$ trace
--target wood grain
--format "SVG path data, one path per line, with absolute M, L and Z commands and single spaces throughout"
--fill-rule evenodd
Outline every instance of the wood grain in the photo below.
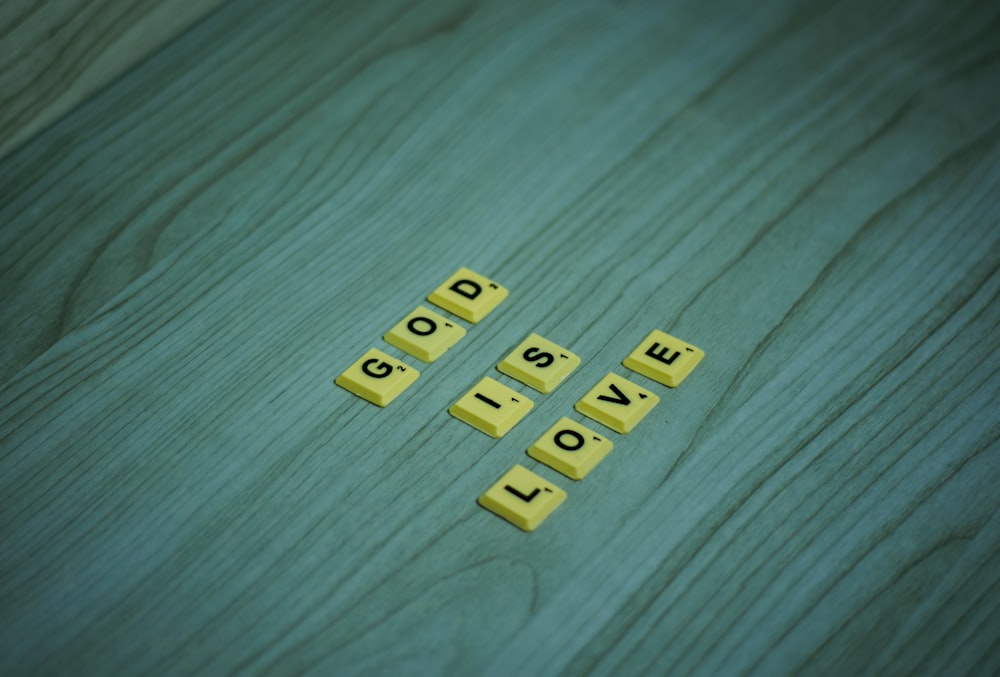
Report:
M 1000 668 L 1000 60 L 1000 7 L 980 2 L 604 2 L 268 3 L 230 2 L 0 162 L 0 326 L 4 338 L 0 398 L 0 667 L 4 674 L 290 672 L 378 674 L 996 673 Z M 636 376 L 664 400 L 583 482 L 572 482 L 525 456 L 525 448 L 607 371 L 629 375 L 620 362 L 651 328 L 663 328 L 705 349 L 707 358 L 680 388 L 672 391 Z M 334 377 L 372 345 L 415 364 L 380 338 L 461 264 L 496 278 L 511 296 L 451 350 L 385 411 L 332 386 Z M 477 496 L 515 462 L 566 488 L 569 498 L 535 534 L 522 533 L 474 504 Z M 535 410 L 501 441 L 488 438 L 447 415 L 447 407 L 486 373 L 535 399 Z M 584 363 L 554 394 L 532 394 L 493 367 L 532 330 L 575 351 Z
M 108 1 L 86 2 L 79 0 L 8 0 L 0 4 L 0 158 L 61 116 L 167 41 L 215 8 L 222 0 L 140 0 L 130 3 Z

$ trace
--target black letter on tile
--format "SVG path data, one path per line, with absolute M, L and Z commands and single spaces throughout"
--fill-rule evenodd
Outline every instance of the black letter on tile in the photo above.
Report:
M 534 347 L 530 347 L 524 351 L 523 356 L 524 359 L 529 362 L 538 362 L 534 367 L 542 368 L 550 366 L 554 361 L 554 356 L 550 353 L 542 351 L 538 348 Z
M 645 355 L 649 356 L 670 366 L 680 355 L 679 351 L 675 351 L 671 357 L 667 358 L 663 357 L 669 352 L 669 348 L 665 347 L 657 353 L 656 351 L 661 348 L 659 342 L 654 342 L 650 348 L 645 351 Z
M 509 485 L 505 485 L 505 490 L 521 499 L 526 502 L 529 502 L 535 498 L 540 492 L 540 488 L 535 488 L 530 494 L 526 495 L 522 493 L 513 487 Z
M 479 393 L 475 393 L 474 397 L 497 409 L 499 409 L 501 405 L 493 400 Z
M 374 378 L 384 378 L 390 375 L 393 370 L 391 366 L 384 361 L 380 362 L 376 358 L 371 358 L 363 363 L 361 368 L 364 373 Z M 376 362 L 379 362 L 378 367 L 380 371 L 376 373 L 370 369 L 370 365 Z
M 608 386 L 617 396 L 617 398 L 613 398 L 603 395 L 599 395 L 597 399 L 626 406 L 630 404 L 631 400 L 627 397 L 624 394 L 613 382 Z
M 449 287 L 450 290 L 471 300 L 477 298 L 482 290 L 481 286 L 476 282 L 469 280 L 458 280 Z
M 555 444 L 562 449 L 568 451 L 575 451 L 580 449 L 584 444 L 584 437 L 574 430 L 565 429 L 558 432 L 554 437 Z M 570 446 L 562 441 L 562 436 L 568 436 L 575 440 L 574 446 Z
M 437 328 L 436 324 L 432 319 L 418 316 L 413 318 L 408 322 L 407 327 L 414 334 L 421 336 L 426 336 L 435 332 Z M 425 323 L 427 329 L 423 330 L 418 329 L 418 323 Z

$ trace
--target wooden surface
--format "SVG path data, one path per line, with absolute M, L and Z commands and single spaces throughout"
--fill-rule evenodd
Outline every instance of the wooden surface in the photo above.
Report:
M 0 393 L 0 673 L 294 673 L 379 674 L 996 673 L 1000 668 L 1000 303 L 1000 6 L 982 2 L 483 2 L 229 3 L 0 163 L 2 386 Z M 583 482 L 572 482 L 526 457 L 526 447 L 607 371 L 628 374 L 619 361 L 654 327 L 703 347 L 708 357 L 678 390 L 636 377 L 664 400 Z M 402 358 L 380 336 L 462 264 L 509 287 L 511 296 L 437 363 L 422 365 L 418 383 L 383 411 L 333 386 L 332 379 L 371 346 Z M 570 497 L 538 531 L 527 535 L 475 505 L 476 497 L 515 462 L 566 488 Z M 536 409 L 504 438 L 495 442 L 446 414 L 446 407 L 486 374 L 532 396 Z M 495 372 L 495 363 L 532 330 L 579 353 L 584 363 L 557 391 L 541 396 Z
M 128 3 L 105 0 L 92 1 L 76 0 L 4 0 L 0 5 L 0 158 L 61 116 L 94 92 L 218 5 L 221 0 L 144 0 Z

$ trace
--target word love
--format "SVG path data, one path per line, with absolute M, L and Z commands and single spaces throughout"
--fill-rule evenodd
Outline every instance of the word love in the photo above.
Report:
M 525 531 L 534 531 L 567 497 L 567 492 L 520 465 L 516 465 L 477 499 L 481 505 Z M 563 416 L 528 448 L 526 454 L 574 480 L 582 480 L 613 448 L 613 442 L 582 424 Z M 618 433 L 627 434 L 661 401 L 657 395 L 614 373 L 608 373 L 575 404 L 576 411 Z M 703 358 L 704 351 L 655 329 L 623 361 L 624 366 L 667 387 L 677 387 Z M 510 374 L 526 383 L 507 362 L 517 357 L 523 343 L 498 368 L 501 372 Z M 539 343 L 540 336 L 531 335 L 526 343 Z M 552 354 L 564 350 L 553 345 L 547 346 Z M 526 351 L 520 353 L 520 360 L 528 360 Z M 467 420 L 477 428 L 480 422 Z M 464 397 L 453 409 L 462 404 Z

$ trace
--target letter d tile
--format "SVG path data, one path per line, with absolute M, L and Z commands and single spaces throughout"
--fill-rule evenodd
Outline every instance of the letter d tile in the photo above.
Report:
M 477 323 L 496 308 L 508 296 L 508 290 L 490 279 L 463 267 L 450 277 L 427 298 L 431 303 L 468 321 Z

